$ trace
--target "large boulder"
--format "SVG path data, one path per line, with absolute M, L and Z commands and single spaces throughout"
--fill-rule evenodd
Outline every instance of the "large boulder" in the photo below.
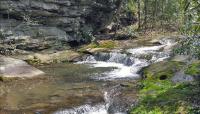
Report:
M 24 61 L 12 58 L 0 56 L 0 77 L 2 78 L 6 77 L 10 78 L 14 77 L 23 78 L 29 78 L 37 76 L 42 75 L 45 73 L 29 65 L 25 62 Z
M 90 34 L 99 31 L 104 28 L 111 23 L 114 17 L 118 12 L 122 6 L 123 0 L 0 0 L 0 27 L 1 25 L 0 32 L 0 41 L 1 43 L 5 41 L 10 42 L 17 39 L 25 39 L 26 44 L 18 44 L 21 46 L 17 46 L 17 48 L 29 50 L 30 47 L 34 47 L 34 50 L 37 50 L 37 46 L 44 42 L 52 42 L 49 44 L 54 45 L 64 44 L 68 43 L 74 45 L 81 44 L 79 43 L 87 42 L 91 40 Z M 19 42 L 13 42 L 18 43 Z

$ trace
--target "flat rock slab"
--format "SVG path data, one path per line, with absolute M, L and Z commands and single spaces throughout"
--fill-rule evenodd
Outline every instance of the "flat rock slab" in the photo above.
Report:
M 45 73 L 31 66 L 25 62 L 25 61 L 12 58 L 8 57 L 0 56 L 0 76 L 5 77 L 19 77 L 23 78 L 25 77 L 29 78 L 37 76 L 42 75 Z

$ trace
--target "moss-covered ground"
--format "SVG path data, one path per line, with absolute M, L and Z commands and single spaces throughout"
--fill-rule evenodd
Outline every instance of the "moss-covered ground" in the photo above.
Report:
M 194 82 L 186 83 L 174 83 L 170 80 L 173 75 L 182 68 L 184 64 L 179 62 L 175 62 L 169 61 L 171 62 L 166 62 L 156 63 L 144 69 L 144 75 L 145 79 L 140 82 L 140 85 L 142 85 L 140 89 L 139 96 L 139 104 L 131 110 L 130 114 L 200 114 L 200 85 L 198 81 Z M 196 62 L 192 64 L 185 68 L 186 72 L 192 75 L 195 75 L 199 73 L 199 62 Z

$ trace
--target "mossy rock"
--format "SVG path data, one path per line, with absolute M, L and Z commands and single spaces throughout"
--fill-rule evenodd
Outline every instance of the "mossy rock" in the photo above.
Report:
M 33 65 L 40 65 L 41 64 L 41 60 L 39 59 L 35 56 L 34 56 L 32 57 L 31 57 L 26 60 L 25 60 L 28 64 Z
M 0 82 L 5 82 L 3 83 L 8 82 L 19 79 L 20 78 L 15 77 L 9 78 L 11 77 L 5 77 L 0 75 Z
M 151 65 L 148 67 L 144 68 L 143 73 L 144 77 L 146 77 L 148 79 L 157 79 L 162 80 L 169 79 L 177 72 L 186 64 L 182 62 L 168 61 L 169 62 L 164 61 L 162 62 L 155 63 Z
M 191 84 L 174 84 L 169 81 L 165 80 L 166 81 L 146 80 L 143 81 L 144 86 L 145 87 L 141 89 L 139 93 L 140 98 L 140 103 L 135 107 L 131 110 L 131 114 L 197 114 L 199 113 L 195 113 L 200 110 L 199 108 L 197 109 L 196 110 L 193 106 L 194 101 L 199 101 L 199 98 L 200 86 L 195 83 Z
M 185 73 L 191 75 L 195 76 L 199 76 L 200 74 L 200 60 L 198 61 L 196 61 L 191 64 L 186 68 Z
M 100 49 L 105 49 L 103 50 L 110 49 L 115 49 L 113 48 L 117 47 L 117 45 L 116 41 L 110 40 L 103 40 L 105 41 L 100 41 L 97 43 L 91 43 L 88 45 L 83 46 L 83 47 L 78 50 L 80 52 L 84 52 L 88 50 L 89 49 L 95 49 L 93 48 Z
M 173 75 L 177 72 L 184 70 L 186 64 L 182 62 L 178 62 L 171 61 L 167 62 L 163 62 L 155 63 L 145 68 L 143 72 L 147 79 L 141 80 L 142 88 L 140 88 L 139 95 L 139 104 L 133 108 L 130 112 L 130 114 L 196 114 L 198 113 L 200 109 L 195 107 L 194 108 L 194 104 L 199 106 L 196 101 L 199 101 L 200 85 L 197 83 L 174 83 L 170 80 Z M 200 67 L 198 67 L 198 62 L 196 62 L 188 66 L 186 72 L 189 68 L 190 70 L 188 71 L 192 71 L 192 73 L 196 74 L 198 70 L 195 69 Z

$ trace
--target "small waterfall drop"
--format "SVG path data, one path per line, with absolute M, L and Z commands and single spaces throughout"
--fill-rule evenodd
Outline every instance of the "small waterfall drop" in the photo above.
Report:
M 170 39 L 163 39 L 158 42 L 162 45 L 152 46 L 144 46 L 126 50 L 125 53 L 126 51 L 125 55 L 123 52 L 123 54 L 118 51 L 113 52 L 109 53 L 96 53 L 98 54 L 88 56 L 85 60 L 86 61 L 78 62 L 80 64 L 84 64 L 86 63 L 91 65 L 91 67 L 111 67 L 115 68 L 113 70 L 109 72 L 105 72 L 103 77 L 98 77 L 98 76 L 94 79 L 99 79 L 108 80 L 124 78 L 139 78 L 139 74 L 138 73 L 141 68 L 145 67 L 153 63 L 162 61 L 170 57 L 170 51 L 168 50 L 166 52 L 165 48 L 167 47 L 168 49 L 176 43 L 174 41 Z
M 120 85 L 116 85 L 118 86 L 115 86 L 111 88 L 107 91 L 104 92 L 104 99 L 105 103 L 98 104 L 93 106 L 92 105 L 88 105 L 88 104 L 77 107 L 75 107 L 71 109 L 67 109 L 58 111 L 53 114 L 110 114 L 110 112 L 108 111 L 110 107 L 113 102 L 113 96 L 115 96 L 119 90 L 117 90 L 121 88 L 117 87 Z M 111 114 L 125 114 L 127 113 L 121 112 L 117 112 L 117 109 L 116 112 L 111 112 Z

